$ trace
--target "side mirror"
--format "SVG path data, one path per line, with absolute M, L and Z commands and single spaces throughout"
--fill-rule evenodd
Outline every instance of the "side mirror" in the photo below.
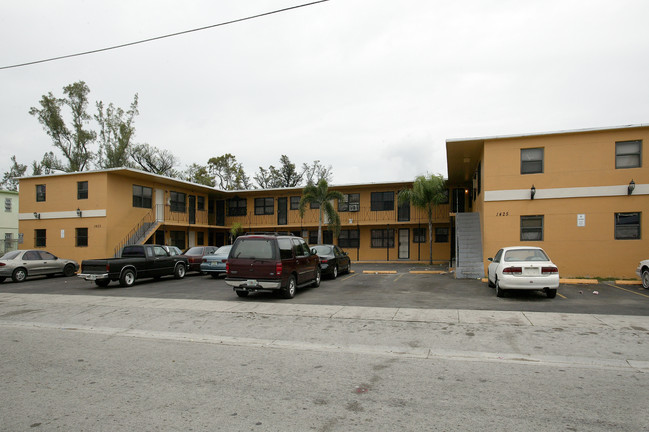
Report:
M 316 249 L 314 248 L 311 249 L 311 254 L 313 255 L 317 255 Z
M 493 258 L 491 256 L 490 258 L 489 256 L 488 261 L 493 262 Z

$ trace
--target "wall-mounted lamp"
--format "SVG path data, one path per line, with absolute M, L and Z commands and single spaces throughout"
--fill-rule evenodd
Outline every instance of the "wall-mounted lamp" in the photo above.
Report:
M 82 216 L 82 211 L 78 208 L 77 207 L 76 212 L 77 216 L 80 217 Z
M 40 214 L 36 212 L 33 213 L 35 219 L 40 219 Z
M 635 188 L 635 183 L 632 179 L 628 186 L 627 193 L 629 195 L 631 195 Z
M 535 196 L 536 190 L 535 186 L 533 184 L 530 191 L 530 199 L 533 200 Z

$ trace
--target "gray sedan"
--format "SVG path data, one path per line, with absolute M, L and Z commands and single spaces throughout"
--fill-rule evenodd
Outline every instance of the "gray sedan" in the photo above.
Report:
M 55 274 L 62 274 L 65 276 L 72 276 L 78 271 L 79 267 L 78 263 L 72 260 L 59 258 L 49 252 L 42 250 L 18 250 L 8 252 L 0 258 L 0 282 L 3 282 L 6 278 L 11 277 L 14 282 L 22 282 L 29 276 L 44 275 L 51 276 Z
M 215 251 L 209 254 L 203 256 L 200 266 L 200 270 L 201 272 L 210 274 L 213 278 L 218 278 L 220 274 L 226 274 L 226 265 L 229 253 L 233 245 L 225 245 L 227 246 L 222 246 Z

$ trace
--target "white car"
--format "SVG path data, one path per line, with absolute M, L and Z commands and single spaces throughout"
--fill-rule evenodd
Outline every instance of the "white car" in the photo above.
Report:
M 559 284 L 559 272 L 557 267 L 550 259 L 542 248 L 529 246 L 504 247 L 492 258 L 488 258 L 489 263 L 488 270 L 488 283 L 490 287 L 495 287 L 497 297 L 503 297 L 504 291 L 509 289 L 532 290 L 542 290 L 546 293 L 548 298 L 555 298 Z
M 642 286 L 646 289 L 649 289 L 649 260 L 644 260 L 639 263 L 639 264 L 636 270 L 636 274 L 640 277 L 642 282 Z

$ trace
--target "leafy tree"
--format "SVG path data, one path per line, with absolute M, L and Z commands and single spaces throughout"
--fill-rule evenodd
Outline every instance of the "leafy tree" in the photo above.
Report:
M 173 154 L 165 150 L 157 148 L 146 143 L 134 146 L 131 153 L 131 157 L 137 166 L 138 167 L 147 172 L 172 177 L 176 177 L 177 173 L 173 168 L 178 164 Z
M 128 111 L 125 111 L 121 108 L 116 108 L 111 102 L 104 110 L 104 105 L 102 101 L 96 103 L 98 113 L 94 116 L 100 127 L 99 134 L 99 148 L 97 165 L 101 168 L 108 168 L 129 167 L 133 165 L 130 158 L 132 143 L 135 132 L 134 121 L 134 117 L 139 114 L 138 107 L 138 94 L 136 93 Z
M 215 183 L 214 177 L 209 174 L 208 167 L 200 165 L 194 163 L 188 167 L 184 174 L 184 178 L 188 181 L 198 184 L 214 187 Z
M 82 80 L 62 88 L 66 98 L 57 98 L 50 92 L 42 97 L 40 101 L 41 108 L 32 107 L 28 112 L 36 117 L 52 140 L 55 147 L 62 152 L 66 162 L 62 167 L 64 171 L 71 172 L 83 171 L 88 167 L 92 159 L 93 155 L 89 148 L 96 138 L 96 133 L 84 127 L 91 118 L 87 112 L 89 88 Z M 62 112 L 63 106 L 68 108 L 72 119 L 70 127 L 66 125 Z
M 301 177 L 305 179 L 307 184 L 317 184 L 320 180 L 324 179 L 328 183 L 333 181 L 333 175 L 332 166 L 330 165 L 327 167 L 321 164 L 319 160 L 315 160 L 312 165 L 306 164 L 308 163 L 303 163 L 302 168 L 302 172 Z
M 415 207 L 426 211 L 428 220 L 429 248 L 429 264 L 432 265 L 432 247 L 433 243 L 432 238 L 433 228 L 432 223 L 434 210 L 448 199 L 446 192 L 446 183 L 442 175 L 439 174 L 435 175 L 431 174 L 427 176 L 418 176 L 413 183 L 412 189 L 406 189 L 399 192 L 398 197 L 399 204 L 411 203 Z
M 264 169 L 263 167 L 259 167 L 259 171 L 257 173 L 253 178 L 261 189 L 269 189 L 279 187 L 278 183 L 278 172 L 276 168 L 271 165 L 268 170 Z
M 7 190 L 14 191 L 18 190 L 19 183 L 18 178 L 22 177 L 25 173 L 27 169 L 27 165 L 19 164 L 16 159 L 15 155 L 11 156 L 12 165 L 9 171 L 4 174 L 2 180 L 0 184 L 0 188 Z
M 327 180 L 323 178 L 317 184 L 309 183 L 303 190 L 302 196 L 299 205 L 300 216 L 303 217 L 308 204 L 313 204 L 317 206 L 319 210 L 318 227 L 318 243 L 322 243 L 322 233 L 323 213 L 329 221 L 329 226 L 333 228 L 334 235 L 338 236 L 340 229 L 340 218 L 331 201 L 343 199 L 343 194 L 337 191 L 329 190 Z
M 278 187 L 295 187 L 299 185 L 302 181 L 303 177 L 303 173 L 298 173 L 295 166 L 286 155 L 282 155 L 280 158 L 281 167 L 277 170 L 277 174 L 280 186 Z
M 211 175 L 215 177 L 217 187 L 222 190 L 243 190 L 252 188 L 249 177 L 246 175 L 242 164 L 236 161 L 236 157 L 229 153 L 218 157 L 211 157 L 208 162 L 208 170 Z

